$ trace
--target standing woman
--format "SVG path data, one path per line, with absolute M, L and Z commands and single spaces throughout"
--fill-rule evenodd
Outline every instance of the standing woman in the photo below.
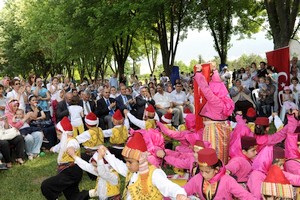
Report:
M 25 100 L 27 97 L 24 92 L 25 92 L 25 87 L 21 86 L 20 83 L 21 85 L 20 79 L 16 77 L 16 78 L 13 79 L 11 84 L 12 84 L 13 91 L 7 93 L 7 99 L 9 100 L 14 99 L 18 101 L 19 103 L 19 108 L 23 110 L 25 110 Z
M 272 82 L 275 87 L 275 90 L 273 98 L 274 100 L 274 112 L 278 112 L 278 74 L 276 72 L 274 67 L 272 66 L 268 66 L 267 69 L 267 73 L 269 73 L 265 76 L 270 77 L 270 78 Z
M 43 82 L 41 78 L 37 78 L 36 81 L 36 86 L 34 90 L 33 89 L 33 93 L 36 97 L 38 101 L 38 106 L 46 113 L 44 114 L 49 113 L 49 115 L 48 117 L 50 118 L 49 108 L 49 104 L 48 103 L 50 99 L 50 95 L 49 91 L 45 88 L 43 86 Z
M 24 122 L 26 122 L 30 115 L 25 115 L 25 117 L 21 120 L 17 122 L 14 122 L 13 119 L 15 114 L 19 107 L 19 103 L 18 100 L 14 99 L 11 100 L 7 102 L 5 110 L 5 115 L 7 119 L 7 121 L 10 126 L 18 129 L 23 126 Z M 16 151 L 16 155 L 17 159 L 16 160 L 19 164 L 23 164 L 25 162 L 23 161 L 24 155 L 24 151 L 25 149 L 24 144 L 24 140 L 22 136 L 20 134 L 13 139 L 8 141 L 9 144 L 11 144 L 15 145 Z M 10 154 L 5 156 L 3 152 L 2 150 L 5 160 L 8 162 L 8 167 L 12 160 L 11 159 Z

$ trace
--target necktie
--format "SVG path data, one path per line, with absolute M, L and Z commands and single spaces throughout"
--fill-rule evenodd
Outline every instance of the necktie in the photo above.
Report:
M 88 107 L 88 102 L 85 102 L 85 105 L 87 114 L 89 114 L 91 112 L 89 106 Z
M 126 96 L 123 96 L 124 100 L 124 103 L 129 111 L 131 110 L 131 107 L 129 103 L 128 104 L 128 100 Z
M 109 116 L 110 114 L 112 116 L 114 113 L 113 109 L 111 108 L 109 112 Z M 108 99 L 106 101 L 107 106 L 109 107 L 110 105 L 110 103 Z

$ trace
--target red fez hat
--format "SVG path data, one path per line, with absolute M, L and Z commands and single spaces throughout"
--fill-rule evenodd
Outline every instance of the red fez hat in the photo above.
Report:
M 193 144 L 194 148 L 198 148 L 200 150 L 205 148 L 205 146 L 204 142 L 200 140 L 196 140 L 195 144 L 194 145 Z
M 66 132 L 68 134 L 73 134 L 73 128 L 68 117 L 65 116 L 61 121 L 57 123 L 56 128 L 58 131 L 62 132 Z
M 167 112 L 167 113 L 162 116 L 161 118 L 161 122 L 167 124 L 171 124 L 172 118 L 172 113 Z
M 248 150 L 249 148 L 254 146 L 257 145 L 256 139 L 253 137 L 247 136 L 243 136 L 241 139 L 241 143 L 242 149 L 246 149 Z
M 131 138 L 131 140 L 130 138 L 122 151 L 122 155 L 128 158 L 132 158 L 136 160 L 139 160 L 142 152 L 143 152 L 147 151 L 147 147 L 144 139 L 141 133 L 137 132 L 135 132 Z
M 152 104 L 151 105 L 150 103 L 146 109 L 147 112 L 155 113 L 155 109 Z
M 116 110 L 112 117 L 116 120 L 122 120 L 123 118 L 121 111 L 119 109 L 117 110 Z
M 198 162 L 200 166 L 211 166 L 215 165 L 218 161 L 218 158 L 215 150 L 211 148 L 205 148 L 201 150 L 198 153 Z
M 90 112 L 89 114 L 88 112 L 88 116 L 87 114 L 85 118 L 85 123 L 90 126 L 97 126 L 99 122 L 99 121 L 96 115 L 92 112 Z
M 283 148 L 276 146 L 274 146 L 273 149 L 273 160 L 278 159 L 284 159 L 285 157 L 285 153 Z
M 246 115 L 247 117 L 252 118 L 256 117 L 256 111 L 253 107 L 249 107 L 251 108 L 248 108 Z
M 256 125 L 269 126 L 269 119 L 266 117 L 257 117 L 255 121 L 255 123 Z

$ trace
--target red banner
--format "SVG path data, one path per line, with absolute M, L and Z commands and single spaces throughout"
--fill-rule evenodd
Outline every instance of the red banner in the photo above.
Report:
M 283 89 L 284 86 L 289 86 L 290 84 L 290 72 L 289 47 L 285 47 L 283 48 L 277 49 L 273 51 L 267 52 L 266 53 L 267 61 L 268 65 L 273 66 L 274 66 L 278 74 L 278 91 L 284 90 Z
M 195 107 L 196 125 L 196 129 L 197 131 L 204 127 L 202 118 L 199 114 L 200 111 L 207 101 L 202 93 L 202 92 L 198 87 L 198 85 L 196 81 L 194 81 L 194 97 Z M 206 64 L 202 64 L 202 72 L 205 77 L 207 81 L 208 82 L 209 82 L 210 76 L 210 63 L 204 63 Z M 194 72 L 196 72 L 196 66 L 194 66 Z

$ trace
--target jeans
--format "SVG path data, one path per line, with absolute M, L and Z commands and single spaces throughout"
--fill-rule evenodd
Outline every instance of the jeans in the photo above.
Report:
M 27 155 L 31 155 L 35 154 L 35 155 L 40 153 L 40 149 L 43 141 L 43 133 L 39 131 L 35 131 L 30 134 L 26 135 L 24 139 L 25 141 L 25 147 L 26 153 Z

